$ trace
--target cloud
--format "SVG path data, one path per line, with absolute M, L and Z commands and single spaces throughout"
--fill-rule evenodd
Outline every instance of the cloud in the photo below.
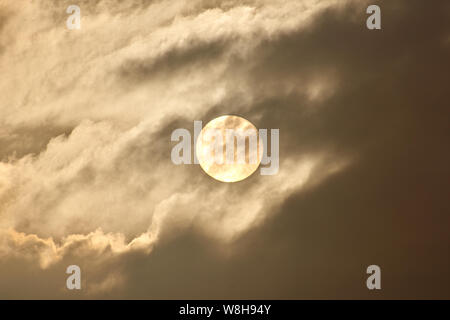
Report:
M 345 248 L 350 247 L 366 260 L 371 256 L 352 243 L 361 242 L 376 251 L 374 240 L 368 240 L 349 226 L 369 228 L 368 235 L 376 234 L 365 221 L 375 219 L 363 203 L 387 212 L 379 216 L 391 219 L 377 194 L 388 186 L 376 176 L 385 176 L 395 168 L 406 175 L 394 160 L 391 166 L 385 157 L 397 157 L 403 165 L 409 134 L 425 144 L 417 134 L 423 119 L 436 120 L 419 109 L 427 101 L 416 92 L 427 90 L 430 101 L 441 108 L 446 84 L 442 69 L 431 61 L 447 61 L 448 22 L 430 23 L 433 11 L 418 2 L 383 5 L 383 32 L 371 34 L 365 27 L 365 1 L 129 1 L 78 1 L 82 11 L 82 30 L 70 31 L 65 28 L 67 1 L 1 2 L 0 17 L 9 17 L 1 22 L 0 60 L 2 105 L 0 112 L 0 278 L 3 282 L 0 297 L 75 297 L 64 290 L 66 265 L 78 264 L 87 275 L 86 288 L 78 297 L 177 298 L 204 298 L 207 292 L 218 298 L 239 296 L 232 286 L 235 278 L 246 285 L 240 296 L 245 298 L 321 296 L 313 279 L 305 280 L 309 295 L 299 289 L 298 271 L 311 272 L 300 262 L 310 258 L 312 267 L 322 271 L 331 261 L 316 252 L 322 250 L 329 258 L 342 253 L 355 275 L 358 262 Z M 209 178 L 198 166 L 174 166 L 170 159 L 170 133 L 181 126 L 191 131 L 194 120 L 208 121 L 223 114 L 239 114 L 261 128 L 280 128 L 280 174 L 266 177 L 256 174 L 237 184 L 223 184 Z M 336 292 L 346 277 L 346 263 L 338 258 L 337 271 L 330 271 L 329 292 Z M 45 288 L 27 291 L 30 270 L 41 275 L 37 282 L 50 284 Z M 426 22 L 411 37 L 409 20 Z M 429 133 L 441 136 L 442 120 L 438 119 Z M 440 81 L 430 90 L 425 81 L 426 76 Z M 347 295 L 362 295 L 358 288 L 351 285 Z M 401 173 L 397 174 L 399 189 L 405 188 Z M 8 281 L 3 274 L 18 265 Z M 414 158 L 415 163 L 429 164 L 425 158 Z M 396 237 L 389 233 L 382 246 Z M 421 78 L 413 76 L 412 70 L 420 70 Z M 315 251 L 305 244 L 314 240 Z M 218 289 L 204 287 L 212 281 Z M 404 206 L 387 196 L 404 211 Z M 385 227 L 376 219 L 373 225 Z
M 235 65 L 258 55 L 259 46 L 264 42 L 304 28 L 323 10 L 336 5 L 337 1 L 295 1 L 230 3 L 219 7 L 206 2 L 152 1 L 139 7 L 115 1 L 102 1 L 94 4 L 82 1 L 82 30 L 74 32 L 64 29 L 65 10 L 62 1 L 52 8 L 49 2 L 5 5 L 11 13 L 3 28 L 7 35 L 18 28 L 16 39 L 8 43 L 0 63 L 8 76 L 0 88 L 8 108 L 1 108 L 3 160 L 0 164 L 1 178 L 1 200 L 2 256 L 36 260 L 41 268 L 48 269 L 72 255 L 82 260 L 88 255 L 102 261 L 137 250 L 150 254 L 155 244 L 192 228 L 206 237 L 228 243 L 265 221 L 291 192 L 323 178 L 347 163 L 343 157 L 333 164 L 327 164 L 325 150 L 295 158 L 286 155 L 279 175 L 266 181 L 260 176 L 234 186 L 217 184 L 204 175 L 198 167 L 175 167 L 170 161 L 170 147 L 167 133 L 173 124 L 188 123 L 202 119 L 218 105 L 237 98 L 245 110 L 250 110 L 256 101 L 264 97 L 259 93 L 245 90 L 249 66 L 241 70 Z M 124 282 L 108 279 L 101 280 L 94 292 L 100 292 Z M 319 95 L 323 86 L 319 79 L 307 89 L 311 99 Z

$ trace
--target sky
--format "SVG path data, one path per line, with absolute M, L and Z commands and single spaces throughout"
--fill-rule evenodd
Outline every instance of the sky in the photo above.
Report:
M 450 168 L 449 138 L 450 2 L 415 0 L 382 1 L 332 0 L 97 0 L 0 1 L 0 299 L 417 299 L 450 298 Z M 208 121 L 226 114 L 242 116 L 258 128 L 279 129 L 280 164 L 278 175 L 261 176 L 258 171 L 243 181 L 227 184 L 210 178 L 198 165 L 175 165 L 171 160 L 171 133 L 181 127 L 193 132 L 194 120 Z M 81 267 L 82 290 L 66 289 L 66 269 L 70 264 Z M 381 7 L 381 30 L 366 29 L 367 9 L 372 3 Z M 366 289 L 367 268 L 373 264 L 381 266 L 381 290 Z M 81 8 L 81 29 L 72 31 L 65 26 L 70 4 Z

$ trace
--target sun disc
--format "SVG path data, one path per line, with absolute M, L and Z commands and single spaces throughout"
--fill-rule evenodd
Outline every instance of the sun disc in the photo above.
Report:
M 260 164 L 262 156 L 262 143 L 257 128 L 249 121 L 241 117 L 229 115 L 225 115 L 211 120 L 202 130 L 198 137 L 196 145 L 196 152 L 201 168 L 210 176 L 217 180 L 224 182 L 237 182 L 245 179 L 257 170 Z

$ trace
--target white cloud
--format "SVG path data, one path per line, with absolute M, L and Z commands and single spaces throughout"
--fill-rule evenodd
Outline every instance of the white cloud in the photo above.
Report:
M 161 145 L 159 130 L 165 127 L 170 119 L 181 117 L 194 120 L 224 100 L 239 96 L 247 109 L 265 94 L 246 91 L 246 71 L 232 65 L 232 56 L 246 60 L 262 41 L 305 28 L 316 14 L 328 7 L 337 5 L 338 1 L 293 1 L 263 1 L 196 12 L 205 3 L 201 1 L 162 1 L 122 14 L 105 11 L 96 15 L 82 8 L 82 29 L 78 32 L 66 30 L 63 23 L 52 19 L 45 2 L 37 1 L 29 3 L 10 2 L 1 4 L 13 13 L 2 32 L 6 35 L 6 50 L 0 57 L 2 107 L 0 111 L 1 139 L 11 139 L 19 129 L 29 128 L 31 133 L 41 127 L 69 127 L 73 129 L 69 135 L 54 136 L 38 154 L 29 153 L 16 159 L 0 162 L 0 254 L 4 256 L 19 255 L 29 259 L 37 259 L 41 268 L 47 268 L 68 254 L 81 256 L 94 254 L 99 260 L 134 250 L 150 251 L 157 241 L 190 227 L 226 243 L 234 239 L 260 223 L 294 191 L 325 178 L 336 166 L 329 166 L 322 153 L 306 157 L 281 159 L 279 175 L 272 177 L 256 177 L 249 188 L 212 182 L 191 167 L 175 168 L 169 157 L 161 160 L 160 156 L 165 150 Z M 164 73 L 146 74 L 143 80 L 133 78 L 141 66 L 156 66 L 176 52 L 184 52 L 201 44 L 225 43 L 222 55 L 218 55 L 211 64 L 198 63 L 183 72 L 169 68 Z M 305 86 L 311 100 L 325 92 L 332 92 L 333 82 L 315 81 Z M 99 284 L 99 291 L 120 284 L 122 280 L 110 278 Z M 130 78 L 120 73 L 132 66 Z M 103 2 L 112 6 L 119 5 L 114 2 Z M 198 176 L 193 183 L 193 169 Z M 340 159 L 338 169 L 346 162 Z M 230 77 L 229 69 L 237 71 Z M 64 9 L 60 17 L 64 21 Z

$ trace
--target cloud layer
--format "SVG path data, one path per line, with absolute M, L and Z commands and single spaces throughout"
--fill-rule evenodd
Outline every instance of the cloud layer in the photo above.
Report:
M 325 268 L 330 261 L 313 253 L 313 247 L 333 256 L 332 243 L 341 243 L 343 257 L 337 258 L 338 278 L 348 280 L 347 270 L 373 263 L 364 256 L 360 260 L 346 255 L 357 238 L 376 252 L 392 241 L 403 252 L 396 236 L 407 238 L 417 221 L 407 228 L 400 227 L 406 213 L 414 215 L 414 206 L 403 201 L 407 195 L 401 191 L 409 184 L 414 195 L 423 194 L 417 183 L 408 184 L 412 171 L 428 184 L 437 184 L 428 170 L 431 157 L 438 169 L 448 158 L 448 152 L 439 157 L 434 153 L 448 132 L 441 117 L 436 118 L 424 109 L 432 103 L 435 113 L 444 112 L 446 76 L 438 62 L 448 66 L 450 28 L 445 11 L 428 8 L 418 1 L 383 4 L 383 32 L 371 32 L 365 28 L 367 1 L 287 1 L 275 0 L 253 1 L 78 1 L 82 15 L 81 30 L 71 31 L 65 27 L 67 1 L 0 1 L 0 96 L 0 240 L 0 297 L 69 297 L 181 298 L 236 297 L 236 290 L 226 284 L 231 278 L 247 284 L 240 297 L 331 297 L 340 283 L 331 281 L 327 292 L 320 293 L 315 282 L 303 278 L 309 265 L 299 264 L 306 256 L 312 260 L 311 268 Z M 259 128 L 280 128 L 280 173 L 275 176 L 254 175 L 237 184 L 223 184 L 208 177 L 199 166 L 175 166 L 170 160 L 170 133 L 179 127 L 193 131 L 193 120 L 207 121 L 225 114 L 236 114 L 248 119 Z M 75 294 L 65 290 L 65 266 L 78 263 L 86 276 L 84 291 Z M 239 278 L 261 263 L 263 251 L 268 256 L 267 271 L 282 284 L 271 291 L 259 282 L 272 276 L 257 272 L 246 281 Z M 326 225 L 311 224 L 323 243 L 299 243 L 308 232 L 304 227 L 319 216 Z M 364 241 L 364 230 L 375 237 L 376 232 L 368 225 L 379 206 L 381 213 L 374 225 L 387 235 L 378 240 Z M 433 215 L 429 226 L 435 231 L 430 243 L 448 244 L 448 236 L 436 230 Z M 39 274 L 38 283 L 49 283 L 45 289 L 28 290 L 33 272 Z M 297 281 L 284 280 L 282 264 L 289 276 L 299 278 L 309 291 L 299 291 Z M 397 198 L 387 193 L 390 176 L 397 184 Z M 362 296 L 356 283 L 341 296 Z M 394 250 L 387 257 L 374 256 L 389 265 Z M 197 285 L 181 278 L 181 273 L 198 280 Z M 279 239 L 272 239 L 275 228 L 281 223 Z M 215 286 L 215 290 L 205 288 L 213 277 Z M 430 157 L 420 157 L 422 146 Z M 349 243 L 343 230 L 351 230 Z M 440 266 L 448 266 L 448 257 Z M 420 27 L 410 28 L 421 20 Z M 399 220 L 389 224 L 386 219 Z

